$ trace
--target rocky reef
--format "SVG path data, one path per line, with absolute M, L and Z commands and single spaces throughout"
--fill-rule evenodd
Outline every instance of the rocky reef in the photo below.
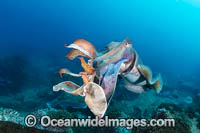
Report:
M 0 133 L 29 133 L 27 132 L 34 133 L 46 133 L 49 131 L 40 130 L 38 129 L 25 127 L 21 125 L 10 122 L 2 122 L 1 120 L 0 125 Z
M 149 94 L 147 93 L 137 96 L 137 99 L 132 100 L 126 99 L 120 100 L 118 96 L 121 94 L 116 94 L 113 99 L 113 101 L 107 111 L 105 115 L 111 118 L 146 118 L 147 120 L 154 119 L 159 119 L 174 118 L 176 122 L 176 127 L 135 127 L 130 130 L 125 128 L 119 127 L 106 127 L 102 128 L 88 127 L 79 127 L 59 128 L 51 127 L 45 128 L 38 124 L 34 127 L 37 129 L 29 128 L 24 128 L 28 131 L 40 132 L 40 130 L 54 132 L 95 132 L 125 132 L 144 133 L 148 132 L 149 133 L 154 133 L 161 132 L 166 133 L 170 132 L 175 133 L 195 133 L 200 131 L 200 123 L 198 106 L 196 104 L 199 104 L 199 101 L 196 103 L 196 100 L 190 105 L 182 107 L 180 102 L 175 102 L 171 99 L 166 98 L 160 99 L 159 96 L 152 92 Z M 56 107 L 52 107 L 40 109 L 30 113 L 35 115 L 38 119 L 42 116 L 47 115 L 53 118 L 87 118 L 87 116 L 94 116 L 87 108 L 84 109 L 72 108 L 67 105 L 65 109 L 57 109 Z M 23 120 L 26 114 L 18 112 L 14 110 L 2 108 L 0 110 L 0 121 L 8 121 L 25 126 Z M 16 126 L 11 124 L 10 127 Z M 151 100 L 147 100 L 150 98 L 151 96 Z M 160 100 L 159 102 L 156 101 Z M 21 128 L 21 126 L 18 127 Z M 197 97 L 198 99 L 198 94 Z
M 18 54 L 17 56 L 7 57 L 0 57 L 0 92 L 1 90 L 0 99 L 0 132 L 39 132 L 83 132 L 118 132 L 132 133 L 130 132 L 139 133 L 156 133 L 160 132 L 165 133 L 200 133 L 200 89 L 195 82 L 200 82 L 198 81 L 194 81 L 195 83 L 191 83 L 192 81 L 182 81 L 176 86 L 164 85 L 163 91 L 159 94 L 157 94 L 153 91 L 149 91 L 148 93 L 138 94 L 131 93 L 123 88 L 120 84 L 120 78 L 116 88 L 117 90 L 105 114 L 111 118 L 137 118 L 139 119 L 144 118 L 148 120 L 154 118 L 158 119 L 163 118 L 174 118 L 176 121 L 176 127 L 135 127 L 131 130 L 124 127 L 104 127 L 100 128 L 90 127 L 70 127 L 64 128 L 56 127 L 51 127 L 45 128 L 38 124 L 33 128 L 26 127 L 24 123 L 24 117 L 28 114 L 34 114 L 38 120 L 41 116 L 48 115 L 53 118 L 87 118 L 88 116 L 95 117 L 93 115 L 84 103 L 83 99 L 79 99 L 63 92 L 54 93 L 52 90 L 52 86 L 62 81 L 57 72 L 59 68 L 63 67 L 61 62 L 59 67 L 55 66 L 54 61 L 40 58 L 40 60 L 36 59 L 28 59 L 24 56 Z M 64 77 L 65 80 L 72 80 L 81 84 L 82 81 L 73 77 Z M 76 72 L 76 68 L 72 68 Z M 60 64 L 57 61 L 56 64 Z

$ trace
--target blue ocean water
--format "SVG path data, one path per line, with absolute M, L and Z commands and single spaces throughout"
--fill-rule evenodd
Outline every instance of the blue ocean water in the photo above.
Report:
M 64 93 L 52 93 L 52 86 L 63 80 L 58 77 L 58 71 L 60 68 L 67 67 L 76 72 L 80 71 L 82 67 L 72 67 L 79 63 L 78 59 L 73 62 L 65 59 L 65 55 L 70 51 L 64 48 L 64 44 L 70 44 L 75 40 L 79 38 L 83 38 L 95 45 L 98 50 L 103 49 L 106 45 L 112 41 L 123 41 L 127 36 L 133 42 L 133 46 L 138 53 L 144 64 L 149 66 L 155 74 L 159 73 L 163 76 L 164 86 L 160 99 L 165 96 L 170 98 L 175 95 L 183 101 L 187 97 L 192 97 L 194 101 L 200 97 L 200 89 L 198 84 L 200 80 L 199 76 L 200 56 L 200 4 L 199 0 L 126 0 L 103 0 L 99 1 L 95 0 L 61 0 L 57 1 L 53 0 L 34 0 L 30 1 L 22 0 L 9 0 L 5 1 L 0 1 L 0 87 L 1 94 L 0 107 L 10 108 L 19 111 L 34 111 L 43 107 L 50 101 Z M 191 106 L 196 110 L 192 113 L 200 113 L 196 108 L 199 103 L 195 103 Z M 35 102 L 33 99 L 39 97 L 43 100 Z M 72 79 L 72 77 L 64 77 L 67 79 Z M 76 82 L 82 82 L 78 78 Z M 131 97 L 138 97 L 131 94 Z M 28 106 L 22 106 L 23 103 Z
M 25 1 L 22 0 L 18 1 L 1 1 L 1 30 L 0 34 L 1 40 L 1 54 L 11 54 L 15 52 L 20 52 L 32 55 L 44 54 L 52 53 L 52 56 L 64 55 L 63 43 L 69 44 L 74 40 L 78 38 L 84 38 L 90 41 L 99 49 L 100 49 L 111 41 L 116 40 L 120 41 L 128 36 L 133 42 L 135 47 L 144 61 L 159 71 L 170 73 L 174 76 L 178 73 L 182 73 L 182 71 L 190 71 L 198 69 L 194 67 L 197 66 L 199 61 L 199 45 L 200 27 L 199 25 L 200 19 L 199 15 L 200 11 L 198 3 L 195 6 L 188 2 L 182 0 L 144 1 L 107 1 L 105 0 L 100 2 L 96 1 L 81 1 L 77 0 L 73 1 L 63 1 L 61 0 L 57 2 L 53 1 Z M 176 72 L 178 68 L 180 72 Z

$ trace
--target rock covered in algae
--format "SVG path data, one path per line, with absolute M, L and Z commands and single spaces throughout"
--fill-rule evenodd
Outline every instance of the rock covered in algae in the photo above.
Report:
M 16 111 L 11 109 L 8 109 L 0 108 L 0 121 L 8 121 L 13 122 L 19 124 L 23 124 L 23 117 L 20 115 L 21 114 Z
M 1 120 L 0 125 L 0 133 L 47 133 L 48 131 L 41 130 L 33 128 L 25 127 L 21 125 L 10 122 L 2 122 Z

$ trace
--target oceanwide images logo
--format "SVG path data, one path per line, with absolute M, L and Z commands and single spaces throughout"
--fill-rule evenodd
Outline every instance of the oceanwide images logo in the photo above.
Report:
M 89 115 L 87 119 L 67 119 L 69 118 L 63 119 L 52 119 L 48 116 L 42 116 L 39 121 L 37 121 L 37 118 L 33 115 L 27 115 L 24 120 L 25 121 L 25 125 L 29 127 L 33 127 L 36 126 L 37 122 L 39 122 L 40 122 L 41 126 L 46 128 L 47 127 L 126 127 L 127 129 L 131 129 L 134 127 L 140 127 L 138 126 L 145 127 L 150 127 L 148 126 L 156 127 L 154 126 L 163 127 L 174 127 L 175 125 L 175 120 L 173 119 L 152 119 L 149 121 L 148 121 L 145 119 L 111 119 L 106 116 L 104 118 L 100 119 L 96 116 L 95 119 L 92 119 Z

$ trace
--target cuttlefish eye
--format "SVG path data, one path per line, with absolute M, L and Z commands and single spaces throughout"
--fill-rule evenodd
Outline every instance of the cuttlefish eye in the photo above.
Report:
M 122 45 L 126 48 L 131 48 L 132 47 L 132 43 L 130 39 L 126 38 L 122 43 Z
M 132 47 L 132 43 L 130 39 L 128 37 L 125 39 L 126 45 L 127 49 L 128 48 Z
M 132 47 L 132 44 L 127 43 L 126 46 L 128 48 Z
M 93 66 L 93 61 L 92 60 L 88 60 L 88 64 L 89 66 Z

